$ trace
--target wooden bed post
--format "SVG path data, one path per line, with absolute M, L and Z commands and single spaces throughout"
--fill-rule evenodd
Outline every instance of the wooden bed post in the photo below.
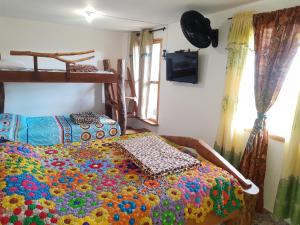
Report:
M 109 92 L 109 88 L 111 84 L 109 83 L 104 83 L 105 93 L 105 114 L 111 118 L 112 118 L 113 114 L 112 116 L 112 107 L 109 103 L 110 96 Z M 104 70 L 107 71 L 109 71 L 111 67 L 110 62 L 109 60 L 105 59 L 103 61 Z
M 0 82 L 0 113 L 4 113 L 5 95 L 4 84 L 3 82 Z
M 118 109 L 118 121 L 121 127 L 122 136 L 123 135 L 124 135 L 126 131 L 127 121 L 127 114 L 125 98 L 125 75 L 126 69 L 125 60 L 119 59 L 118 58 L 117 69 L 118 78 L 117 89 Z

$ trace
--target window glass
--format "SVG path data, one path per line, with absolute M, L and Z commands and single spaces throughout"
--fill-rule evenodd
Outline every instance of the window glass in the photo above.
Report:
M 147 114 L 147 118 L 150 119 L 157 120 L 157 115 L 158 91 L 158 84 L 152 84 L 154 83 L 150 84 L 149 99 Z
M 300 78 L 299 74 L 300 68 L 300 50 L 299 50 L 294 58 L 276 102 L 274 104 L 267 113 L 267 119 L 266 121 L 269 133 L 269 134 L 287 138 L 289 134 L 293 120 L 298 96 L 300 89 Z M 239 101 L 237 111 L 236 117 L 234 119 L 234 126 L 237 131 L 242 132 L 246 129 L 251 129 L 253 125 L 256 118 L 256 111 L 254 91 L 254 51 L 249 51 L 246 64 L 244 70 L 243 76 L 241 80 L 240 91 L 238 101 Z
M 159 41 L 155 41 L 152 46 L 151 68 L 149 87 L 149 92 L 147 109 L 147 113 L 146 117 L 151 120 L 157 122 L 158 118 L 158 108 L 159 88 L 159 77 L 160 73 L 161 53 L 161 42 Z
M 150 80 L 153 81 L 158 81 L 159 79 L 160 60 L 161 58 L 160 54 L 161 50 L 161 43 L 155 43 L 153 44 L 152 53 L 151 71 L 151 75 Z
M 268 120 L 267 125 L 270 133 L 278 135 L 287 138 L 291 129 L 292 124 L 296 107 L 298 95 L 300 90 L 300 52 L 299 50 L 294 58 L 287 75 L 282 88 L 276 101 L 267 114 Z

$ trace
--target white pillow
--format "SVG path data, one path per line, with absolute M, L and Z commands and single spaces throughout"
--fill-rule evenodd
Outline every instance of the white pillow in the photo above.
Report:
M 1 58 L 0 63 L 0 69 L 15 70 L 22 70 L 26 69 L 26 65 L 22 62 L 17 60 L 7 59 L 2 60 Z

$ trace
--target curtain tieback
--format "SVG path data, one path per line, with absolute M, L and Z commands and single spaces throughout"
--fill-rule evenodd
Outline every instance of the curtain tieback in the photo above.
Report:
M 253 143 L 257 134 L 263 129 L 266 118 L 267 118 L 265 113 L 258 112 L 257 115 L 257 117 L 254 123 L 253 129 L 252 129 L 248 139 L 246 147 L 246 151 L 248 151 L 248 152 L 252 149 Z
M 151 53 L 143 53 L 142 52 L 141 57 L 150 57 L 151 55 Z
M 257 115 L 257 119 L 264 120 L 267 118 L 266 114 L 264 113 L 258 112 Z

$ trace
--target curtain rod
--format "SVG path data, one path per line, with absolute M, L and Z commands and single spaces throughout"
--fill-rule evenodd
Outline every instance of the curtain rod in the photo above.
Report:
M 163 30 L 162 31 L 166 30 L 166 27 L 161 27 L 161 28 L 150 30 L 148 31 L 151 33 L 159 31 Z M 140 32 L 139 32 L 135 35 L 139 36 L 140 34 Z
M 166 28 L 167 27 L 163 27 L 161 28 L 155 29 L 148 31 L 151 33 L 158 31 L 162 31 L 160 30 L 164 31 Z

